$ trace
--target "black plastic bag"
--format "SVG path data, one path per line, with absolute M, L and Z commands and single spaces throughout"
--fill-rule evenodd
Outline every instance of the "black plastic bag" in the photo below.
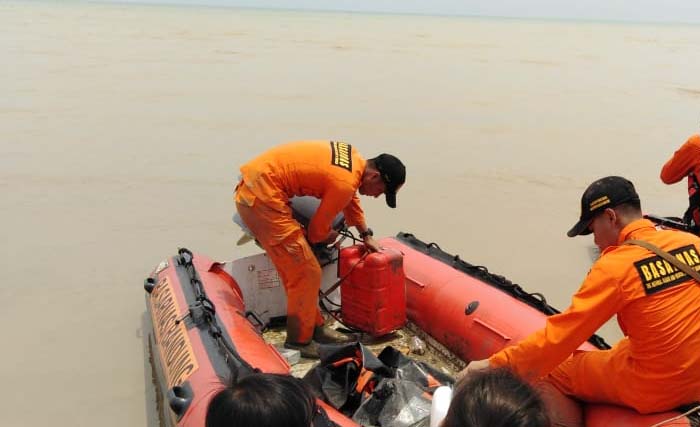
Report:
M 432 394 L 438 386 L 455 383 L 453 379 L 424 363 L 410 359 L 392 347 L 386 347 L 377 357 L 360 343 L 339 346 L 320 346 L 321 360 L 304 378 L 322 399 L 346 415 L 351 417 L 358 423 L 369 426 L 394 427 L 422 427 L 428 425 Z

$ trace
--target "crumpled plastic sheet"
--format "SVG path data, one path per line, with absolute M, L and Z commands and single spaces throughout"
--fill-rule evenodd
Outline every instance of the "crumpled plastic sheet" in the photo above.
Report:
M 365 400 L 353 415 L 353 420 L 365 426 L 380 427 L 421 427 L 428 426 L 431 406 L 431 401 L 424 396 L 425 391 L 414 383 L 405 381 L 397 378 L 382 380 L 370 398 Z

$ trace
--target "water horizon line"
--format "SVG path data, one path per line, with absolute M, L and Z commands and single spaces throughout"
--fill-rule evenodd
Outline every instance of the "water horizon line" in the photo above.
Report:
M 475 19 L 525 21 L 551 23 L 564 22 L 573 23 L 637 25 L 656 25 L 665 26 L 672 25 L 695 26 L 700 25 L 700 21 L 662 20 L 629 19 L 597 18 L 588 17 L 580 18 L 561 16 L 528 16 L 472 14 L 462 13 L 436 13 L 409 11 L 402 12 L 381 10 L 344 9 L 328 8 L 306 8 L 268 7 L 225 4 L 215 1 L 197 4 L 186 0 L 176 0 L 161 2 L 155 2 L 147 0 L 70 0 L 62 3 L 85 3 L 99 5 L 114 5 L 160 7 L 173 7 L 219 9 L 232 9 L 256 11 L 272 11 L 306 13 L 333 14 L 348 14 L 386 16 L 428 17 L 452 19 Z M 57 4 L 49 0 L 30 0 L 29 2 Z M 25 3 L 22 1 L 14 0 L 19 3 Z

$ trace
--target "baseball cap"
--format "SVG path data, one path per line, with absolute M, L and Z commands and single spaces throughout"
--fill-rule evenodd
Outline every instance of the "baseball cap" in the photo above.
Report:
M 581 212 L 579 221 L 566 233 L 570 237 L 574 237 L 580 235 L 587 235 L 591 233 L 589 226 L 596 214 L 603 211 L 608 208 L 612 208 L 628 202 L 639 202 L 639 197 L 631 181 L 619 176 L 609 176 L 597 180 L 590 184 L 583 194 L 581 200 Z
M 380 175 L 385 185 L 385 192 L 384 192 L 387 205 L 392 208 L 396 208 L 396 194 L 398 190 L 405 182 L 405 166 L 398 158 L 390 154 L 383 153 L 373 159 L 372 159 L 376 168 L 380 173 Z

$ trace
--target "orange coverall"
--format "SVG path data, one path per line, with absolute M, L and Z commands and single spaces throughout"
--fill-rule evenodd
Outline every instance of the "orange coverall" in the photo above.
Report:
M 663 182 L 667 184 L 673 184 L 681 180 L 692 172 L 700 180 L 700 135 L 693 135 L 683 144 L 665 164 L 661 171 L 660 177 Z M 700 210 L 695 209 L 690 213 L 693 217 L 695 224 L 700 224 Z M 695 194 L 696 190 L 690 177 L 688 177 L 688 192 L 691 197 Z
M 278 271 L 287 295 L 287 341 L 304 345 L 312 339 L 314 327 L 322 325 L 323 321 L 318 306 L 318 293 L 321 281 L 321 269 L 306 239 L 314 243 L 322 241 L 328 237 L 333 219 L 342 211 L 348 225 L 367 228 L 356 190 L 359 188 L 367 161 L 350 145 L 343 142 L 325 141 L 302 141 L 285 144 L 271 149 L 241 167 L 241 180 L 236 188 L 235 201 L 239 214 L 266 252 Z M 293 219 L 289 199 L 294 196 L 312 196 L 321 199 L 319 207 L 309 224 L 305 237 L 299 223 Z
M 491 366 L 508 366 L 528 379 L 546 378 L 564 393 L 588 402 L 607 402 L 634 408 L 642 413 L 660 412 L 700 400 L 700 284 L 655 254 L 638 246 L 619 245 L 627 239 L 645 240 L 668 252 L 700 271 L 700 239 L 692 234 L 673 230 L 656 230 L 650 220 L 640 219 L 628 224 L 620 233 L 617 246 L 608 247 L 593 266 L 566 311 L 548 318 L 545 328 L 533 334 L 518 344 L 502 350 L 489 358 Z M 625 337 L 610 350 L 592 351 L 575 351 L 578 347 L 615 313 Z

